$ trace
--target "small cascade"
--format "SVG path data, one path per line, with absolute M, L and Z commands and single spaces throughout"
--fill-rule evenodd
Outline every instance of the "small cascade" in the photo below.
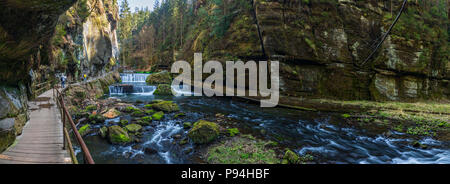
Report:
M 188 88 L 188 86 L 186 85 L 181 85 L 177 86 L 173 85 L 174 86 L 171 86 L 173 91 L 176 92 L 177 95 L 184 96 L 193 96 L 195 94 L 192 90 L 192 88 Z
M 133 82 L 131 83 L 139 82 L 143 83 L 147 80 L 145 79 L 151 74 L 145 74 L 129 73 L 123 73 L 121 74 L 120 75 L 123 83 L 124 82 L 129 82 L 127 83 Z
M 110 95 L 122 95 L 123 93 L 123 87 L 121 86 L 109 86 L 109 89 Z
M 110 94 L 111 95 L 121 95 L 128 94 L 147 95 L 153 95 L 154 91 L 156 90 L 156 86 L 148 86 L 145 82 L 146 78 L 151 74 L 145 74 L 127 73 L 124 73 L 120 74 L 122 81 L 122 83 L 109 86 Z
M 133 94 L 148 95 L 153 95 L 154 91 L 155 93 L 156 87 L 156 86 L 137 85 L 133 86 L 133 92 L 132 92 Z

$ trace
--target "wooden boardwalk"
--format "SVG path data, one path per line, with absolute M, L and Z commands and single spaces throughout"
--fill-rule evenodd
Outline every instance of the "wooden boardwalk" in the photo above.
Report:
M 63 150 L 63 128 L 60 116 L 60 113 L 53 98 L 52 90 L 49 90 L 38 97 L 39 101 L 29 102 L 30 121 L 25 126 L 23 130 L 22 135 L 17 137 L 15 143 L 2 153 L 0 153 L 0 164 L 71 164 L 72 162 L 67 150 Z

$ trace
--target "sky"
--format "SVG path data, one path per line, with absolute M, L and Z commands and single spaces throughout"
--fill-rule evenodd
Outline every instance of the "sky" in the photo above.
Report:
M 128 0 L 128 2 L 130 6 L 131 11 L 134 12 L 136 6 L 137 7 L 139 8 L 144 7 L 142 8 L 148 7 L 151 11 L 153 8 L 153 7 L 155 0 Z M 119 7 L 120 5 L 122 1 L 122 0 L 119 1 Z

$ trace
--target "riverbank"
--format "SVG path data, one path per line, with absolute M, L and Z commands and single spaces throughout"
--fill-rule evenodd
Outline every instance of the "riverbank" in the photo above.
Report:
M 344 101 L 324 99 L 309 99 L 289 97 L 280 97 L 279 107 L 289 108 L 307 111 L 313 111 L 341 113 L 346 124 L 365 129 L 378 129 L 377 133 L 382 133 L 390 130 L 405 133 L 418 139 L 427 135 L 439 140 L 446 141 L 450 141 L 450 103 L 424 102 L 409 103 L 401 102 L 386 102 L 364 101 Z M 255 97 L 235 97 L 242 100 L 249 100 L 255 102 L 259 102 L 259 98 Z

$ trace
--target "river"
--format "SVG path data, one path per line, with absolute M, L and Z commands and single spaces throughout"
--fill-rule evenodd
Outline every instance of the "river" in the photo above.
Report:
M 275 141 L 301 154 L 310 154 L 314 156 L 316 163 L 351 164 L 380 164 L 385 163 L 389 164 L 418 163 L 450 163 L 450 143 L 437 141 L 430 138 L 424 138 L 419 142 L 428 145 L 427 149 L 416 148 L 409 144 L 410 140 L 402 137 L 400 132 L 394 132 L 388 137 L 343 125 L 338 122 L 343 120 L 338 113 L 308 112 L 282 108 L 261 108 L 256 104 L 251 104 L 222 97 L 203 97 L 183 96 L 179 97 L 169 96 L 156 96 L 152 94 L 156 87 L 145 85 L 145 78 L 147 74 L 120 74 L 124 83 L 136 86 L 131 94 L 124 94 L 118 89 L 111 86 L 109 98 L 118 98 L 125 102 L 133 103 L 137 101 L 142 101 L 142 106 L 155 99 L 171 100 L 177 103 L 186 116 L 181 119 L 174 119 L 172 115 L 168 115 L 155 125 L 145 127 L 141 143 L 137 143 L 127 146 L 111 145 L 95 133 L 84 138 L 96 163 L 102 163 L 115 164 L 119 163 L 130 164 L 169 164 L 202 163 L 196 151 L 196 147 L 191 143 L 184 145 L 173 144 L 173 135 L 180 134 L 185 137 L 188 131 L 183 128 L 182 122 L 194 122 L 198 120 L 214 116 L 220 113 L 239 122 L 235 125 L 244 133 L 249 133 L 258 138 Z M 149 147 L 157 151 L 157 154 L 148 155 L 143 152 L 145 147 Z M 77 147 L 78 157 L 82 157 Z M 119 121 L 119 118 L 106 121 L 115 121 Z M 191 149 L 195 151 L 187 153 L 185 152 Z M 126 119 L 132 117 L 121 117 Z

